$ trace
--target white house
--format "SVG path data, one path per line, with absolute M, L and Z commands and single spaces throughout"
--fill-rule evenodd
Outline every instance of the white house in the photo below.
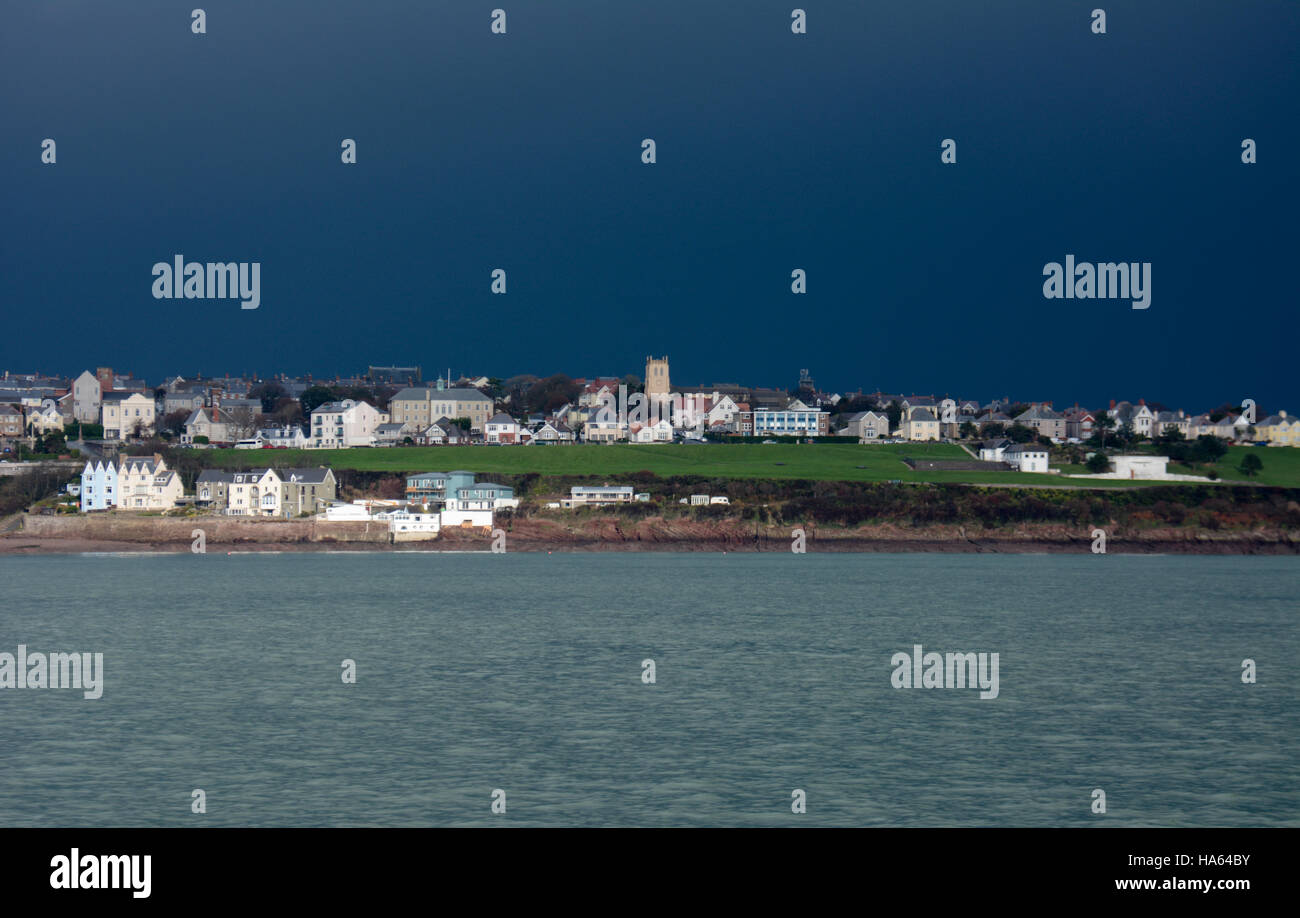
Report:
M 1010 439 L 1002 438 L 983 441 L 981 445 L 979 458 L 983 461 L 1000 462 L 1004 461 L 1004 454 L 1007 448 L 1014 444 Z
M 441 511 L 441 523 L 443 527 L 455 526 L 492 528 L 494 515 L 494 500 L 490 497 L 481 497 L 457 496 L 447 498 Z M 459 489 L 457 495 L 461 494 L 470 489 Z
M 425 540 L 435 538 L 440 531 L 442 523 L 442 514 L 438 512 L 422 512 L 403 509 L 391 513 L 388 517 L 389 531 L 394 542 Z
M 1116 430 L 1121 429 L 1127 425 L 1137 434 L 1148 437 L 1152 436 L 1156 415 L 1141 398 L 1136 406 L 1127 401 L 1122 401 L 1117 404 L 1113 402 L 1107 413 L 1114 419 Z
M 667 419 L 661 418 L 656 423 L 639 427 L 628 436 L 631 443 L 671 443 L 673 439 L 673 427 Z
M 716 423 L 731 424 L 735 421 L 740 410 L 738 404 L 728 395 L 720 395 L 707 412 L 707 421 L 710 426 Z
M 134 510 L 163 510 L 173 508 L 183 495 L 183 487 L 179 476 L 175 471 L 167 469 L 164 461 L 158 454 L 151 457 L 125 457 L 121 460 L 118 471 L 118 481 L 119 507 Z
M 100 421 L 104 431 L 104 440 L 124 440 L 139 433 L 146 436 L 155 433 L 155 400 L 138 392 L 106 392 L 102 396 Z
M 304 448 L 308 445 L 308 439 L 302 429 L 296 425 L 289 425 L 284 427 L 264 427 L 258 430 L 257 435 L 265 445 L 274 448 L 289 448 L 293 449 Z
M 322 404 L 311 413 L 310 448 L 333 449 L 374 445 L 376 431 L 380 425 L 388 422 L 390 416 L 365 402 L 346 399 L 341 401 Z
M 484 429 L 484 439 L 487 444 L 514 444 L 520 441 L 520 426 L 511 416 L 503 412 L 498 412 L 487 420 Z
M 281 515 L 281 478 L 274 469 L 264 469 L 233 473 L 228 486 L 227 508 L 226 514 L 238 516 L 262 516 L 277 517 Z
M 1007 447 L 1003 452 L 1003 460 L 1020 472 L 1029 472 L 1048 473 L 1048 448 L 1036 443 L 1021 443 Z

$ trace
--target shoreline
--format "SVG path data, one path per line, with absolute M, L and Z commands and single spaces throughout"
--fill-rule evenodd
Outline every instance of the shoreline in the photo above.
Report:
M 806 553 L 960 553 L 965 554 L 1092 553 L 1094 527 L 1051 523 L 1027 523 L 991 528 L 954 524 L 918 525 L 886 521 L 852 527 L 806 524 L 801 527 L 753 524 L 734 517 L 710 520 L 658 517 L 630 519 L 613 516 L 592 516 L 575 519 L 531 518 L 503 521 L 495 533 L 504 535 L 506 552 L 717 552 L 790 553 L 795 532 L 801 533 Z M 492 552 L 493 531 L 486 528 L 446 527 L 435 538 L 394 541 L 385 522 L 331 522 L 309 519 L 285 521 L 227 517 L 169 518 L 141 515 L 29 516 L 0 536 L 0 556 L 122 552 L 191 553 L 201 545 L 204 553 L 392 551 L 396 552 Z M 1217 530 L 1196 526 L 1130 527 L 1112 521 L 1106 528 L 1106 554 L 1300 555 L 1300 533 L 1286 527 L 1260 525 Z
M 806 554 L 829 553 L 1091 554 L 1091 542 L 1085 538 L 1069 541 L 1022 539 L 917 539 L 824 538 L 807 542 Z M 697 540 L 630 541 L 513 539 L 507 542 L 507 553 L 650 553 L 673 552 L 762 553 L 789 554 L 789 543 L 762 539 L 759 543 L 701 539 Z M 207 544 L 205 554 L 376 553 L 492 553 L 489 539 L 465 540 L 418 540 L 398 543 L 323 540 L 307 542 L 298 541 L 220 542 Z M 191 541 L 154 541 L 35 538 L 14 534 L 0 538 L 0 557 L 83 554 L 192 554 Z M 1300 545 L 1267 541 L 1239 540 L 1138 540 L 1114 539 L 1107 546 L 1106 555 L 1300 555 Z

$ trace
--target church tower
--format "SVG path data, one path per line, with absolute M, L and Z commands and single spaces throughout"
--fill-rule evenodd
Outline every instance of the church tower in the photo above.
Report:
M 658 360 L 647 356 L 644 382 L 646 397 L 652 397 L 658 395 L 668 396 L 671 392 L 669 376 L 669 362 L 666 356 Z

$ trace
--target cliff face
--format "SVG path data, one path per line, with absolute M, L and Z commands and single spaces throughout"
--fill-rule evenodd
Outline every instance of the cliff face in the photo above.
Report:
M 242 547 L 285 550 L 390 548 L 387 525 L 380 522 L 279 521 L 215 517 L 182 519 L 109 514 L 25 518 L 23 528 L 0 538 L 0 551 L 188 550 L 200 529 L 210 550 Z M 580 550 L 620 551 L 697 550 L 790 552 L 794 537 L 792 527 L 760 526 L 735 518 L 711 520 L 648 518 L 637 520 L 591 516 L 578 518 L 531 518 L 502 522 L 508 551 Z M 1091 528 L 1049 523 L 1028 523 L 992 529 L 946 524 L 911 525 L 890 523 L 845 527 L 804 527 L 805 551 L 1091 552 Z M 1261 526 L 1248 530 L 1211 530 L 1192 527 L 1131 528 L 1113 525 L 1105 527 L 1109 553 L 1162 552 L 1199 553 L 1300 553 L 1300 534 L 1288 529 Z M 435 540 L 400 544 L 397 549 L 489 550 L 491 539 L 488 529 L 448 528 Z
M 634 521 L 605 518 L 564 521 L 532 518 L 504 525 L 509 546 L 519 550 L 574 547 L 614 550 L 681 550 L 695 547 L 721 550 L 790 552 L 794 539 L 793 527 L 759 526 L 736 519 L 710 521 L 652 518 Z M 846 527 L 803 527 L 805 551 L 953 551 L 957 552 L 1052 551 L 1091 553 L 1093 527 L 1077 527 L 1051 523 L 1028 523 L 994 529 L 945 524 L 913 525 L 888 523 Z M 1107 526 L 1107 552 L 1262 553 L 1300 553 L 1300 534 L 1281 528 L 1260 527 L 1247 531 L 1216 531 L 1187 527 L 1133 529 Z

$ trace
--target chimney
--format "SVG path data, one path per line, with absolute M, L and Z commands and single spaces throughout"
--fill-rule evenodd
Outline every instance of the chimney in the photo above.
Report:
M 1110 410 L 1114 410 L 1116 405 L 1116 403 L 1114 399 L 1110 399 L 1109 404 Z
M 1287 419 L 1287 412 L 1284 410 L 1278 410 L 1278 416 L 1283 419 Z
M 1145 404 L 1144 398 L 1140 398 L 1139 401 L 1139 406 L 1144 406 Z

